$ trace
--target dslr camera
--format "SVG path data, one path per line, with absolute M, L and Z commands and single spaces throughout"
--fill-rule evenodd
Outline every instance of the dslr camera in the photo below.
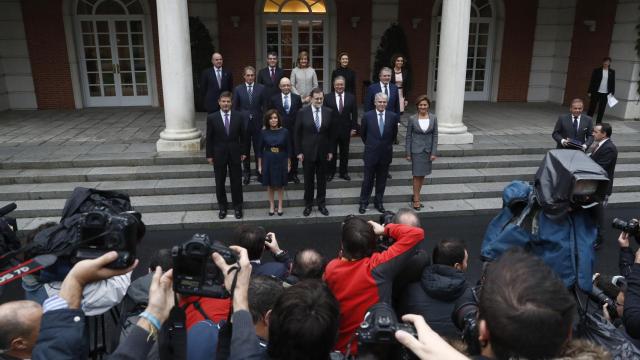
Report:
M 362 357 L 368 354 L 374 355 L 379 359 L 416 359 L 414 354 L 399 344 L 395 337 L 396 330 L 403 330 L 417 338 L 417 333 L 415 327 L 411 324 L 399 322 L 394 310 L 389 304 L 381 302 L 372 306 L 365 315 L 364 320 L 356 331 L 358 342 L 359 355 Z
M 634 219 L 627 221 L 618 218 L 614 218 L 612 222 L 612 227 L 627 233 L 630 235 L 634 236 L 637 240 L 640 239 L 640 224 L 638 220 Z
M 172 247 L 173 269 L 173 286 L 175 291 L 182 294 L 199 296 L 213 298 L 228 298 L 230 295 L 224 286 L 224 275 L 212 260 L 212 253 L 217 252 L 223 257 L 227 264 L 232 264 L 237 262 L 237 257 L 230 249 L 219 242 L 214 242 L 205 234 L 194 234 L 191 239 L 181 245 Z
M 455 325 L 461 332 L 461 338 L 467 346 L 467 352 L 471 355 L 479 355 L 481 351 L 481 347 L 478 338 L 479 334 L 478 323 L 478 295 L 479 287 L 469 289 L 463 296 L 459 298 L 454 307 L 452 314 L 452 320 Z
M 116 269 L 126 268 L 132 265 L 136 257 L 136 248 L 139 241 L 144 235 L 145 231 L 145 227 L 141 220 L 141 214 L 134 211 L 128 211 L 113 215 L 102 211 L 95 211 L 83 214 L 81 220 L 77 223 L 78 229 L 76 233 L 78 237 L 76 244 L 79 244 L 72 257 L 72 263 L 87 259 L 94 259 L 101 256 L 110 251 L 117 251 L 119 257 L 113 262 L 106 267 Z
M 376 251 L 381 252 L 387 250 L 396 240 L 386 235 L 384 235 L 377 238 L 376 243 Z M 378 223 L 384 226 L 389 224 L 394 223 L 395 212 L 387 210 L 380 215 Z

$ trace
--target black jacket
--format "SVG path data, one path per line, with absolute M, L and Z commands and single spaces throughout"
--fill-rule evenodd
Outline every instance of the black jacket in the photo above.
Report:
M 614 177 L 614 172 L 617 160 L 618 154 L 617 148 L 610 138 L 602 144 L 595 152 L 591 154 L 591 159 L 597 163 L 607 172 L 609 179 L 609 185 L 607 190 L 607 194 L 611 196 Z
M 204 70 L 201 75 L 199 84 L 200 96 L 202 99 L 203 106 L 209 114 L 219 110 L 218 100 L 222 92 L 227 91 L 231 92 L 233 89 L 233 81 L 232 74 L 223 68 L 221 74 L 221 86 L 218 85 L 217 79 L 214 67 L 211 67 Z
M 640 339 L 640 264 L 636 264 L 634 263 L 631 268 L 631 271 L 627 278 L 627 289 L 625 295 L 625 300 L 623 316 L 623 323 L 628 334 L 635 339 Z
M 598 93 L 598 89 L 602 80 L 602 73 L 603 67 L 598 67 L 593 70 L 589 85 L 588 93 L 593 95 Z M 609 67 L 608 72 L 607 93 L 614 94 L 615 92 L 615 71 Z
M 453 323 L 451 315 L 456 301 L 461 297 L 469 286 L 467 283 L 463 272 L 452 267 L 438 264 L 434 264 L 424 269 L 421 280 L 408 285 L 400 300 L 399 307 L 400 314 L 418 314 L 423 316 L 428 322 L 430 327 L 440 335 L 449 338 L 455 338 L 459 337 L 460 332 Z

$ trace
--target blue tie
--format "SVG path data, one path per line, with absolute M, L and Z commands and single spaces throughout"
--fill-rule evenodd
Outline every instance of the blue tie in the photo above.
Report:
M 384 130 L 384 124 L 383 113 L 379 113 L 378 116 L 378 123 L 381 137 L 383 136 Z
M 284 95 L 284 108 L 287 114 L 288 114 L 290 110 L 290 106 L 289 102 L 288 95 Z
M 320 125 L 319 109 L 316 109 L 314 121 L 317 131 L 319 132 L 320 127 L 321 123 Z
M 249 103 L 251 106 L 252 102 L 252 95 L 253 93 L 252 88 L 253 86 L 252 85 L 248 85 L 248 93 Z

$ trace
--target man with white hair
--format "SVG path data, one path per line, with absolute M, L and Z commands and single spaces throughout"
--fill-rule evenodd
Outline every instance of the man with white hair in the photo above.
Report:
M 389 97 L 382 92 L 375 94 L 375 109 L 365 113 L 362 120 L 361 129 L 361 136 L 365 145 L 364 156 L 364 173 L 360 196 L 359 214 L 364 214 L 368 205 L 375 181 L 375 190 L 374 205 L 377 210 L 382 213 L 385 211 L 383 204 L 383 199 L 389 168 L 393 156 L 393 142 L 396 137 L 398 129 L 399 115 L 387 109 L 388 101 Z

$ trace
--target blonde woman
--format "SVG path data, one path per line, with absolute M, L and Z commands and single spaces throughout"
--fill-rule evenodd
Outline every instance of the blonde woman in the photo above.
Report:
M 309 66 L 309 57 L 307 51 L 303 51 L 299 53 L 296 67 L 292 69 L 290 78 L 292 86 L 292 92 L 300 96 L 302 100 L 303 104 L 308 104 L 311 98 L 310 94 L 311 90 L 318 87 L 318 79 L 315 70 Z

